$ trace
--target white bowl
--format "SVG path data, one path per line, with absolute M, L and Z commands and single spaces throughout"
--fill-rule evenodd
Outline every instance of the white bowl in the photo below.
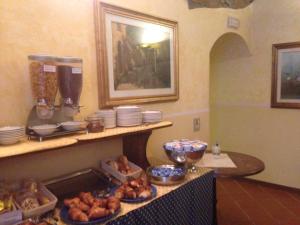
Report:
M 61 123 L 61 125 L 63 128 L 64 129 L 68 131 L 77 131 L 75 130 L 85 129 L 87 127 L 87 123 L 84 121 L 69 121 Z
M 40 125 L 29 127 L 31 129 L 38 134 L 42 136 L 50 135 L 54 133 L 59 126 L 54 124 L 43 124 L 45 125 Z

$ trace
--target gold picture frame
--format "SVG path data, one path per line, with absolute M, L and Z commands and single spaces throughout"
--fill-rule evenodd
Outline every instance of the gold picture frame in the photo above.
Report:
M 178 68 L 178 39 L 177 35 L 178 27 L 178 22 L 153 16 L 101 2 L 100 0 L 95 0 L 95 21 L 97 60 L 98 80 L 99 107 L 102 108 L 118 105 L 147 103 L 167 101 L 174 101 L 179 99 Z
M 272 108 L 289 108 L 300 109 L 300 42 L 293 42 L 291 43 L 286 43 L 274 44 L 272 50 L 272 82 L 271 105 Z

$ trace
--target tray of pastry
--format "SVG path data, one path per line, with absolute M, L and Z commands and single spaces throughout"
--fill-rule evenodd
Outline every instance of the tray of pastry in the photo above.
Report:
M 96 196 L 102 197 L 110 193 L 110 190 L 118 184 L 109 175 L 102 171 L 94 168 L 91 168 L 79 171 L 59 177 L 43 182 L 44 185 L 58 198 L 60 207 L 62 204 L 62 200 L 67 198 L 71 198 L 75 196 L 81 192 L 92 192 Z
M 121 156 L 110 158 L 105 159 L 101 160 L 101 166 L 103 170 L 110 174 L 114 177 L 122 182 L 125 182 L 133 178 L 137 178 L 141 175 L 142 171 L 142 169 L 138 166 L 128 160 L 126 156 L 122 155 Z

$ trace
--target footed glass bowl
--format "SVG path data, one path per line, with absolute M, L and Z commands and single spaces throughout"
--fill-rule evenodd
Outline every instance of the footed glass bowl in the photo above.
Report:
M 188 167 L 190 172 L 196 172 L 197 170 L 196 166 L 194 164 L 196 163 L 202 158 L 207 147 L 207 143 L 198 140 L 192 141 L 185 139 L 183 140 L 175 140 L 164 144 L 164 148 L 165 152 L 170 160 L 175 163 L 178 164 L 184 164 Z

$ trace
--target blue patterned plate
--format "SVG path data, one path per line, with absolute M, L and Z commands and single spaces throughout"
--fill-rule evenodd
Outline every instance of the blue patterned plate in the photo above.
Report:
M 122 202 L 131 203 L 139 203 L 144 202 L 156 197 L 157 193 L 157 190 L 155 186 L 153 185 L 151 185 L 151 196 L 148 198 L 137 198 L 133 199 L 129 198 L 122 198 L 121 200 Z M 120 187 L 118 186 L 116 187 L 111 190 L 111 194 L 114 195 L 115 191 Z
M 98 224 L 103 223 L 111 219 L 120 213 L 121 209 L 120 207 L 114 214 L 113 214 L 103 217 L 86 222 L 82 222 L 76 221 L 70 219 L 68 213 L 69 208 L 65 206 L 63 206 L 62 210 L 61 208 L 60 216 L 64 223 L 65 222 L 66 224 L 79 225 L 94 225 Z

